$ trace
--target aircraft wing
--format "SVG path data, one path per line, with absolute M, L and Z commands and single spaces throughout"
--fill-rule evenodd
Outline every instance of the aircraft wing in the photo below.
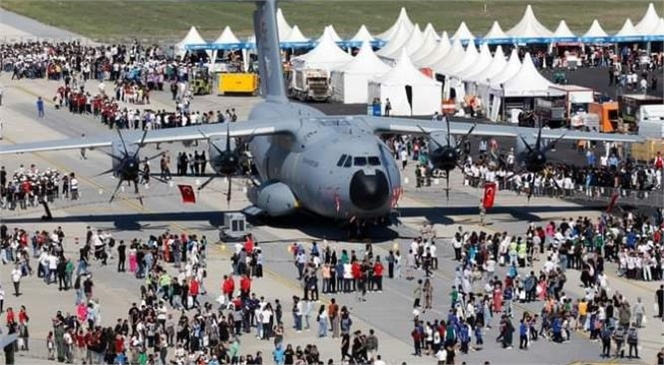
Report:
M 222 137 L 226 135 L 228 127 L 231 137 L 243 137 L 289 133 L 295 131 L 299 126 L 299 120 L 278 120 L 267 119 L 233 123 L 229 125 L 223 124 L 207 124 L 174 128 L 150 130 L 145 139 L 145 143 L 160 143 L 190 141 L 203 139 L 211 137 Z M 118 134 L 113 130 L 107 133 L 94 136 L 37 142 L 21 143 L 13 145 L 0 145 L 0 155 L 5 154 L 39 152 L 75 149 L 92 149 L 111 146 L 114 141 L 119 140 Z M 122 135 L 127 144 L 139 144 L 143 133 L 142 130 L 122 130 Z
M 362 118 L 375 133 L 384 134 L 392 133 L 399 134 L 421 134 L 439 131 L 448 132 L 444 121 L 432 121 L 402 118 L 384 117 L 359 116 L 355 118 Z M 584 140 L 618 142 L 642 142 L 643 138 L 636 135 L 614 134 L 595 132 L 574 131 L 565 129 L 542 129 L 542 138 L 549 139 L 556 139 L 562 136 L 562 140 Z M 477 124 L 471 135 L 480 136 L 515 137 L 520 135 L 524 137 L 531 136 L 535 138 L 538 132 L 538 128 L 533 128 L 494 124 Z M 460 135 L 467 134 L 473 124 L 469 122 L 451 121 L 450 126 L 451 134 Z

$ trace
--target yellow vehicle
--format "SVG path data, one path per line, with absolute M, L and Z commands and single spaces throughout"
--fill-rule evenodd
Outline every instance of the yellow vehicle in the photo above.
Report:
M 218 76 L 218 95 L 237 94 L 244 94 L 255 95 L 258 93 L 259 81 L 258 73 L 220 73 Z

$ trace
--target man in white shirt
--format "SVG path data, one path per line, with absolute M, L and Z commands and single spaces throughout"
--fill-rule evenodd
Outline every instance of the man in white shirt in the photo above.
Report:
M 12 271 L 11 274 L 12 280 L 14 287 L 15 293 L 13 294 L 17 297 L 21 295 L 20 290 L 20 281 L 22 277 L 22 272 L 19 266 L 20 265 L 16 265 Z

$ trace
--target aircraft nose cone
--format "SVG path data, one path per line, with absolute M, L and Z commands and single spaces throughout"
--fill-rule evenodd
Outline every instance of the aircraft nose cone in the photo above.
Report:
M 350 183 L 350 194 L 351 202 L 357 207 L 363 210 L 370 211 L 378 208 L 384 205 L 389 198 L 389 188 L 387 179 L 384 173 L 380 171 L 376 171 L 374 175 L 368 175 L 363 171 L 358 171 L 353 176 Z

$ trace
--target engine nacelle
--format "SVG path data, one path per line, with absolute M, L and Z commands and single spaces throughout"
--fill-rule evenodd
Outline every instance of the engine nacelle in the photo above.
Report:
M 455 146 L 455 142 L 454 138 L 447 139 L 447 133 L 443 132 L 432 132 L 429 136 L 429 159 L 435 168 L 445 171 L 452 171 L 457 165 L 459 156 Z
M 264 211 L 270 216 L 277 217 L 287 215 L 293 213 L 298 206 L 298 203 L 290 188 L 286 184 L 279 182 L 269 182 L 257 187 L 250 188 L 248 195 L 249 200 L 257 207 Z

